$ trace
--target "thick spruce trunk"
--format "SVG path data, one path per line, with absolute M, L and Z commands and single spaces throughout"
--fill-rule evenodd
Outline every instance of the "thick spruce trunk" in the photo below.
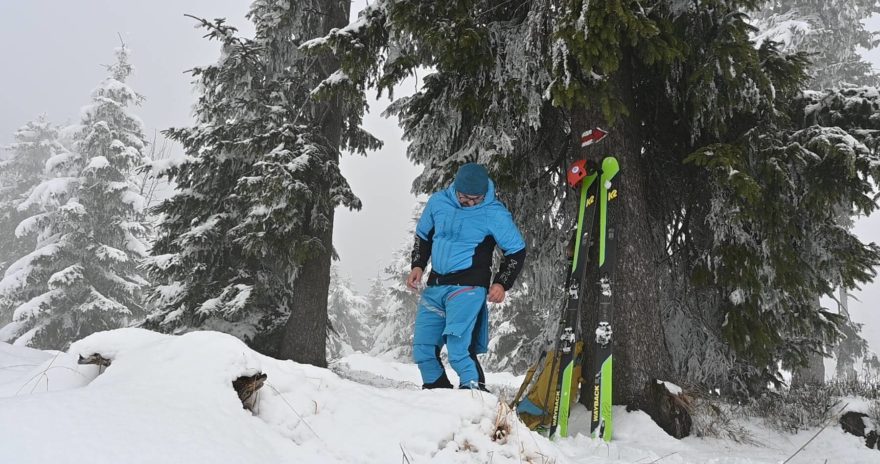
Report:
M 303 264 L 293 286 L 293 298 L 290 316 L 286 324 L 282 341 L 280 354 L 282 359 L 290 359 L 300 363 L 310 364 L 321 367 L 327 367 L 326 350 L 326 342 L 329 322 L 327 307 L 330 279 L 330 270 L 332 255 L 332 211 L 330 229 L 323 234 L 321 241 L 326 248 L 316 253 Z
M 801 388 L 812 385 L 823 385 L 825 375 L 824 358 L 821 354 L 815 353 L 811 353 L 808 357 L 808 361 L 807 365 L 799 368 L 793 372 L 791 384 L 792 388 Z
M 328 330 L 328 298 L 330 279 L 330 268 L 333 255 L 332 241 L 334 217 L 334 206 L 332 202 L 329 183 L 321 182 L 319 190 L 314 192 L 314 200 L 307 210 L 312 211 L 307 228 L 312 236 L 320 242 L 301 267 L 293 284 L 293 297 L 290 307 L 290 316 L 286 324 L 281 344 L 280 357 L 322 367 L 327 367 L 326 342 Z M 325 36 L 331 29 L 343 27 L 349 23 L 350 3 L 345 0 L 305 0 L 291 7 L 290 14 L 301 15 L 299 19 L 304 26 L 304 39 Z M 316 102 L 308 110 L 312 119 L 321 130 L 329 149 L 337 150 L 340 145 L 343 120 L 338 100 Z M 339 68 L 338 59 L 326 52 L 310 68 L 315 74 L 315 84 L 329 76 Z M 297 56 L 295 51 L 289 55 Z
M 654 379 L 670 380 L 672 366 L 666 346 L 661 314 L 661 283 L 666 281 L 666 272 L 663 267 L 663 231 L 650 220 L 648 201 L 651 190 L 647 184 L 642 157 L 642 142 L 639 119 L 631 99 L 632 83 L 630 75 L 625 65 L 616 77 L 620 96 L 632 113 L 610 124 L 594 110 L 576 111 L 572 113 L 572 136 L 578 137 L 583 130 L 596 126 L 609 129 L 609 135 L 603 142 L 587 149 L 587 156 L 596 159 L 603 156 L 615 156 L 621 165 L 619 193 L 614 207 L 617 232 L 617 257 L 613 283 L 613 402 L 649 410 L 653 408 L 647 385 Z M 597 321 L 595 311 L 588 309 L 585 315 L 584 334 L 589 342 L 594 335 Z M 598 308 L 597 272 L 593 269 L 588 277 L 591 291 L 588 308 Z M 591 387 L 593 379 L 585 379 L 580 397 L 588 406 L 591 398 L 586 389 Z
M 801 388 L 812 385 L 814 386 L 823 384 L 825 380 L 825 375 L 824 356 L 820 353 L 810 353 L 807 361 L 807 365 L 798 368 L 793 371 L 791 383 L 792 388 Z M 816 297 L 815 304 L 817 308 L 821 307 L 820 297 Z

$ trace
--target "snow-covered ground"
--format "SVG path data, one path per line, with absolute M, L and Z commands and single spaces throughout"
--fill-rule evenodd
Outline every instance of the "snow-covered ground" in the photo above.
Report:
M 520 425 L 512 414 L 505 415 L 495 395 L 461 390 L 422 391 L 416 367 L 359 354 L 344 358 L 327 370 L 266 357 L 254 352 L 233 336 L 212 332 L 196 332 L 181 336 L 162 335 L 137 329 L 122 329 L 96 334 L 74 344 L 67 353 L 45 352 L 0 343 L 0 463 L 238 463 L 545 463 L 690 463 L 751 464 L 784 462 L 818 431 L 808 430 L 796 435 L 777 434 L 761 426 L 752 427 L 755 444 L 747 445 L 722 440 L 691 438 L 676 440 L 665 434 L 644 413 L 615 408 L 615 440 L 609 444 L 586 437 L 589 424 L 587 411 L 580 406 L 573 411 L 572 438 L 550 441 Z M 789 463 L 880 463 L 880 452 L 865 448 L 861 440 L 830 425 Z M 268 374 L 254 414 L 243 408 L 230 383 L 241 375 Z M 520 380 L 507 374 L 487 375 L 491 390 L 505 396 Z M 102 374 L 96 366 L 77 365 L 78 356 L 99 353 L 114 360 Z M 492 440 L 500 421 L 510 424 L 507 437 Z

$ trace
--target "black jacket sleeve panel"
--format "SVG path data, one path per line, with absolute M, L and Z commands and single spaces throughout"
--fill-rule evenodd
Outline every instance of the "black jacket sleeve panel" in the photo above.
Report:
M 501 284 L 505 290 L 509 290 L 523 268 L 526 255 L 526 250 L 524 247 L 523 249 L 509 255 L 505 255 L 502 260 L 499 270 L 494 279 L 493 283 Z
M 432 242 L 434 231 L 433 228 L 428 235 L 428 240 L 423 239 L 417 234 L 415 234 L 415 239 L 411 257 L 411 268 L 420 267 L 423 271 L 426 268 L 431 254 Z

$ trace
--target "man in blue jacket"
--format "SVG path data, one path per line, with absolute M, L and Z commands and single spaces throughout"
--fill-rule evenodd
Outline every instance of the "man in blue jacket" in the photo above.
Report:
M 488 310 L 486 302 L 501 303 L 522 268 L 526 252 L 525 243 L 508 210 L 495 196 L 494 186 L 484 166 L 471 163 L 461 166 L 452 185 L 430 197 L 417 225 L 410 274 L 407 279 L 407 286 L 417 291 L 430 257 L 432 268 L 418 306 L 414 334 L 413 357 L 420 370 L 424 388 L 453 388 L 440 361 L 440 352 L 443 345 L 447 346 L 449 362 L 460 378 L 460 388 L 485 389 L 485 378 L 475 355 L 488 352 Z M 493 253 L 496 245 L 505 253 L 498 272 L 492 279 L 491 269 Z

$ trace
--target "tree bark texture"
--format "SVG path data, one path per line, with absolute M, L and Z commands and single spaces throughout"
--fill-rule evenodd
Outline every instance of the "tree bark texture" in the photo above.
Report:
M 792 374 L 792 388 L 798 388 L 810 385 L 820 385 L 824 383 L 825 374 L 824 357 L 821 353 L 810 353 L 807 365 L 796 369 Z M 815 305 L 817 308 L 821 306 L 820 298 L 816 296 Z
M 316 192 L 311 203 L 305 209 L 311 212 L 307 228 L 312 236 L 320 241 L 316 251 L 310 254 L 301 267 L 293 284 L 293 299 L 281 344 L 280 354 L 282 358 L 323 367 L 327 367 L 326 344 L 329 322 L 327 309 L 330 278 L 330 268 L 334 252 L 332 242 L 335 204 L 331 201 L 330 186 L 328 180 L 316 179 L 322 191 Z M 293 20 L 302 22 L 304 39 L 325 36 L 331 29 L 343 27 L 349 23 L 350 3 L 345 0 L 305 0 L 300 2 L 292 2 L 289 14 L 301 16 Z M 328 148 L 335 150 L 340 146 L 343 120 L 338 100 L 329 100 L 309 105 L 307 111 L 315 126 L 320 128 Z M 313 64 L 305 68 L 314 74 L 313 86 L 328 77 L 339 68 L 338 60 L 328 52 L 316 57 Z M 303 58 L 295 49 L 287 55 L 302 59 L 314 59 L 310 57 Z
M 810 385 L 820 385 L 824 383 L 824 377 L 825 373 L 824 364 L 824 356 L 817 353 L 810 353 L 807 366 L 801 367 L 795 370 L 792 375 L 792 388 L 798 388 Z
M 572 112 L 572 136 L 578 138 L 584 130 L 595 127 L 609 128 L 609 135 L 599 144 L 588 148 L 572 159 L 586 156 L 594 160 L 606 156 L 616 156 L 620 165 L 619 195 L 613 204 L 617 234 L 617 252 L 616 269 L 612 278 L 614 316 L 612 324 L 613 336 L 613 403 L 628 405 L 643 409 L 650 401 L 648 385 L 656 379 L 670 380 L 672 370 L 662 325 L 660 284 L 665 281 L 662 259 L 664 247 L 662 231 L 658 232 L 649 215 L 645 169 L 641 161 L 642 142 L 638 115 L 623 116 L 611 125 L 601 117 L 598 111 L 584 110 Z M 598 274 L 596 266 L 591 266 L 588 276 L 588 295 L 583 330 L 589 346 L 594 336 L 597 322 L 594 308 L 598 308 Z M 618 75 L 619 96 L 634 113 L 631 97 L 631 76 L 624 64 Z M 586 390 L 592 386 L 593 379 L 584 379 L 580 399 L 589 406 L 591 396 Z M 584 361 L 589 363 L 589 351 Z M 598 263 L 594 255 L 591 262 Z

